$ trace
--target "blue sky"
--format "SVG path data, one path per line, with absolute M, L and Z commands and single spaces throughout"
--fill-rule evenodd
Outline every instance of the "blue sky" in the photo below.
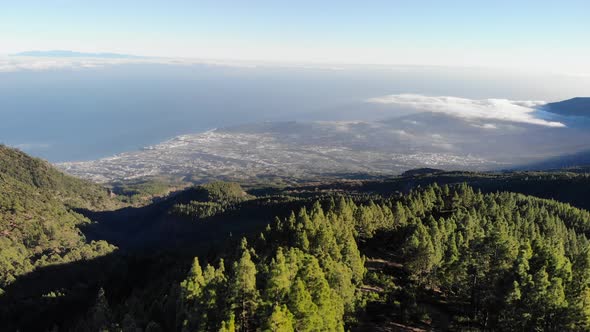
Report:
M 42 1 L 0 1 L 0 55 L 29 50 L 66 49 L 91 52 L 115 52 L 155 56 L 269 61 L 374 64 L 397 64 L 499 67 L 590 75 L 590 0 L 573 1 L 426 1 L 420 0 L 390 1 L 285 1 L 227 0 L 207 1 L 115 1 L 111 0 L 93 1 L 46 0 Z

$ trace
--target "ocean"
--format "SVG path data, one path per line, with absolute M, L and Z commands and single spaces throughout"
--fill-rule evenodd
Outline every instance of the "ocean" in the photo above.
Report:
M 589 79 L 563 76 L 544 76 L 483 70 L 424 67 L 372 67 L 350 66 L 344 68 L 280 66 L 257 66 L 249 67 L 196 64 L 184 65 L 156 64 L 122 64 L 93 68 L 73 69 L 25 70 L 0 73 L 0 143 L 16 147 L 26 152 L 53 162 L 91 160 L 152 145 L 181 134 L 195 133 L 215 128 L 262 121 L 363 119 L 369 117 L 389 117 L 401 114 L 404 110 L 394 112 L 365 103 L 366 99 L 394 93 L 418 93 L 430 95 L 445 95 L 475 98 L 499 98 L 552 101 L 573 97 L 575 93 L 583 93 Z

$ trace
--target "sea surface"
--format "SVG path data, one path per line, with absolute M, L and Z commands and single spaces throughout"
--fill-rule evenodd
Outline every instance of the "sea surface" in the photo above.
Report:
M 246 67 L 219 65 L 122 64 L 94 68 L 74 69 L 23 70 L 0 73 L 0 142 L 53 162 L 91 160 L 152 145 L 181 134 L 194 133 L 220 127 L 264 121 L 302 120 L 348 120 L 401 115 L 409 110 L 387 110 L 365 102 L 369 98 L 398 93 L 417 93 L 429 95 L 444 95 L 474 98 L 503 98 L 521 100 L 543 100 L 552 101 L 570 98 L 583 93 L 589 83 L 588 78 L 557 76 L 526 75 L 504 71 L 426 67 L 368 67 L 350 66 L 345 68 L 281 66 L 260 66 Z

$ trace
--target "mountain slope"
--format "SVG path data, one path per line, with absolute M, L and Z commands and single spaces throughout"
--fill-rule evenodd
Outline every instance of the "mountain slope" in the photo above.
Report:
M 563 155 L 551 158 L 538 162 L 521 166 L 517 169 L 532 170 L 545 170 L 566 169 L 570 169 L 574 170 L 577 168 L 589 167 L 587 166 L 590 165 L 590 150 L 587 150 L 576 153 Z
M 113 251 L 115 248 L 104 241 L 87 243 L 79 229 L 80 225 L 89 224 L 90 220 L 72 210 L 74 208 L 101 208 L 114 203 L 110 201 L 107 190 L 91 183 L 68 176 L 55 169 L 47 162 L 29 156 L 19 151 L 0 145 L 0 290 L 10 284 L 18 276 L 31 271 L 38 267 L 90 258 Z
M 15 172 L 2 183 L 11 191 L 22 190 L 7 198 L 31 197 L 29 204 L 44 203 L 2 216 L 20 218 L 20 224 L 26 224 L 25 211 L 61 220 L 52 231 L 71 235 L 73 239 L 47 237 L 44 256 L 69 252 L 76 262 L 40 269 L 9 284 L 4 297 L 0 297 L 0 320 L 7 321 L 12 330 L 31 331 L 47 330 L 57 325 L 60 331 L 101 330 L 124 330 L 207 331 L 233 324 L 263 329 L 278 322 L 304 330 L 389 330 L 392 326 L 424 329 L 463 330 L 470 328 L 540 330 L 546 321 L 559 330 L 572 326 L 580 330 L 587 329 L 590 316 L 581 299 L 588 292 L 589 260 L 587 235 L 590 231 L 588 212 L 557 201 L 497 191 L 522 192 L 572 202 L 579 206 L 587 203 L 588 177 L 584 174 L 556 173 L 459 173 L 431 169 L 414 171 L 389 180 L 318 182 L 286 188 L 260 188 L 244 191 L 238 184 L 214 183 L 178 192 L 149 206 L 93 213 L 106 219 L 93 225 L 63 206 L 46 189 L 14 180 L 14 174 L 25 180 L 30 172 Z M 113 248 L 104 243 L 85 244 L 73 235 L 80 225 L 97 241 L 104 239 L 130 249 L 95 259 L 86 252 L 102 254 Z M 47 204 L 55 205 L 56 216 L 47 213 Z M 28 237 L 21 247 L 30 252 Z M 33 218 L 32 225 L 45 225 Z M 477 272 L 477 285 L 472 281 Z
M 373 194 L 338 189 L 322 191 L 300 189 L 262 196 L 230 206 L 211 217 L 202 217 L 199 210 L 189 211 L 183 220 L 168 219 L 167 224 L 178 223 L 197 229 L 214 228 L 205 234 L 209 239 L 198 238 L 199 232 L 192 234 L 192 241 L 229 242 L 228 246 L 195 251 L 198 258 L 181 255 L 154 258 L 150 261 L 133 259 L 121 264 L 114 276 L 107 279 L 95 300 L 85 298 L 86 313 L 68 318 L 68 330 L 112 330 L 134 328 L 174 331 L 217 331 L 228 325 L 242 326 L 235 331 L 264 330 L 266 326 L 280 326 L 274 330 L 335 331 L 389 331 L 392 326 L 405 326 L 413 329 L 462 331 L 472 328 L 498 330 L 543 330 L 544 324 L 551 324 L 554 330 L 587 330 L 590 316 L 583 300 L 589 290 L 588 212 L 554 201 L 505 192 L 484 194 L 465 185 L 443 186 L 431 185 L 400 196 L 391 190 Z M 247 241 L 241 241 L 237 229 L 256 218 L 258 226 L 249 230 Z M 159 232 L 162 237 L 178 238 Z M 28 328 L 41 327 L 34 322 Z M 253 210 L 263 213 L 253 217 Z
M 231 330 L 231 325 L 241 326 L 237 330 L 390 330 L 396 327 L 431 330 L 493 329 L 497 330 L 587 330 L 590 325 L 590 308 L 585 300 L 590 293 L 589 212 L 554 200 L 569 202 L 579 207 L 588 206 L 588 175 L 563 172 L 482 173 L 446 172 L 436 169 L 418 169 L 388 180 L 317 182 L 285 188 L 269 187 L 243 190 L 240 184 L 216 182 L 175 193 L 148 206 L 87 213 L 96 223 L 73 211 L 72 206 L 93 206 L 94 202 L 111 205 L 105 188 L 61 174 L 47 163 L 3 146 L 0 179 L 0 276 L 4 295 L 0 295 L 0 320 L 5 330 L 40 331 L 55 328 L 61 331 L 141 330 L 189 331 Z M 104 240 L 128 249 L 109 255 L 115 248 Z M 527 193 L 550 200 L 505 191 Z M 96 194 L 104 200 L 86 198 Z
M 108 190 L 99 185 L 67 175 L 54 167 L 48 162 L 38 158 L 34 158 L 18 150 L 0 144 L 0 175 L 4 178 L 9 178 L 22 184 L 30 186 L 38 190 L 50 192 L 69 205 L 78 208 L 98 209 L 108 207 L 112 207 L 113 203 Z
M 578 97 L 558 102 L 549 103 L 543 106 L 543 110 L 544 109 L 552 113 L 567 116 L 575 116 L 590 117 L 590 97 Z

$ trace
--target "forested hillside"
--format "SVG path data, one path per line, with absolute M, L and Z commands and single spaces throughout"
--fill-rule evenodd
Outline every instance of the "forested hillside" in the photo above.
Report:
M 396 179 L 305 184 L 287 188 L 243 188 L 237 183 L 216 182 L 190 188 L 141 207 L 114 208 L 121 200 L 111 200 L 106 189 L 56 173 L 48 164 L 6 148 L 12 161 L 2 163 L 0 207 L 1 278 L 0 312 L 1 330 L 12 331 L 411 331 L 428 330 L 474 331 L 582 331 L 590 328 L 590 212 L 550 198 L 555 198 L 580 206 L 589 202 L 567 191 L 585 193 L 588 176 L 583 173 L 516 173 L 512 174 L 442 173 L 435 170 L 414 171 Z M 508 191 L 536 194 L 542 198 Z M 78 207 L 94 207 L 94 212 Z
M 248 242 L 243 240 L 234 253 L 206 262 L 195 258 L 177 293 L 181 305 L 175 309 L 175 325 L 162 328 L 188 331 L 305 331 L 374 330 L 378 327 L 412 326 L 460 330 L 468 329 L 517 330 L 582 330 L 590 328 L 590 261 L 587 236 L 590 213 L 559 202 L 510 193 L 482 194 L 465 185 L 451 188 L 434 185 L 400 198 L 344 196 L 328 197 L 316 200 L 311 207 L 299 209 L 286 218 L 277 220 Z M 147 308 L 129 306 L 115 315 L 140 325 L 154 317 L 144 316 Z M 179 286 L 172 283 L 168 296 Z M 138 298 L 130 302 L 144 303 Z
M 107 190 L 91 183 L 68 176 L 56 170 L 46 162 L 38 159 L 32 158 L 19 151 L 0 145 L 0 293 L 21 275 L 40 267 L 93 258 L 114 251 L 114 247 L 104 241 L 87 242 L 78 227 L 91 222 L 73 209 L 77 208 L 102 208 L 114 204 L 110 199 Z
M 48 192 L 60 200 L 72 207 L 93 209 L 102 208 L 112 208 L 114 203 L 109 198 L 109 192 L 103 187 L 99 185 L 67 175 L 58 170 L 46 161 L 36 158 L 31 157 L 20 151 L 0 144 L 0 175 L 4 179 L 11 179 L 21 184 L 30 186 L 39 190 Z
M 434 183 L 453 185 L 465 183 L 486 193 L 492 193 L 498 191 L 509 191 L 566 202 L 581 208 L 590 209 L 590 172 L 584 167 L 549 171 L 479 172 L 446 171 L 431 169 L 420 169 L 407 171 L 400 176 L 379 180 L 357 181 L 340 181 L 314 185 L 313 189 L 324 190 L 322 189 L 333 190 L 355 191 L 387 194 L 396 191 L 406 193 L 414 188 L 427 186 Z M 312 187 L 306 186 L 305 188 L 312 189 Z

